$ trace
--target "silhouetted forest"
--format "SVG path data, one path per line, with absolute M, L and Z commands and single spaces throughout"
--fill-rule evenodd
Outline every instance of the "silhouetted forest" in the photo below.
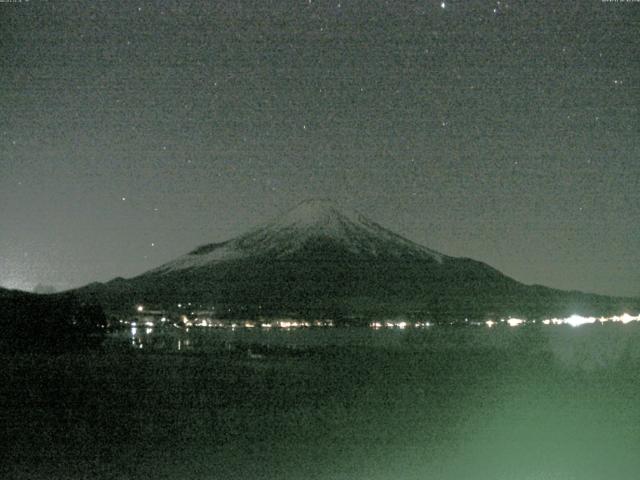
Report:
M 73 294 L 40 295 L 8 290 L 0 290 L 0 347 L 4 349 L 21 349 L 30 348 L 46 350 L 66 350 L 90 347 L 100 344 L 104 338 L 107 321 L 102 307 L 96 304 L 83 303 Z

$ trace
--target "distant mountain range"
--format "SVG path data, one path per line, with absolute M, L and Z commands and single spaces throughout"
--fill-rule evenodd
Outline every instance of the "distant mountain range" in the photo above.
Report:
M 534 285 L 525 285 L 478 261 L 448 256 L 412 242 L 386 229 L 357 212 L 340 209 L 331 201 L 314 200 L 303 203 L 274 221 L 228 241 L 203 245 L 185 255 L 131 279 L 118 278 L 103 284 L 95 283 L 74 291 L 85 301 L 96 301 L 112 312 L 130 312 L 135 304 L 143 304 L 173 310 L 180 304 L 190 303 L 193 309 L 215 309 L 217 315 L 248 318 L 283 316 L 344 319 L 353 322 L 384 316 L 400 316 L 441 320 L 511 316 L 538 317 L 576 313 L 599 315 L 638 309 L 639 300 L 565 291 Z

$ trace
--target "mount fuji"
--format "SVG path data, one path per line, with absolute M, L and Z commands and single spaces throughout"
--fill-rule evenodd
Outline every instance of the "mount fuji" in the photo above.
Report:
M 176 259 L 131 279 L 118 278 L 104 284 L 94 283 L 75 291 L 81 296 L 100 303 L 111 311 L 126 311 L 138 302 L 170 309 L 182 302 L 206 308 L 214 307 L 222 315 L 247 318 L 282 316 L 344 319 L 353 321 L 390 315 L 426 318 L 441 320 L 507 315 L 540 316 L 550 314 L 581 313 L 599 313 L 618 308 L 623 299 L 524 285 L 479 261 L 448 256 L 410 241 L 386 229 L 357 212 L 340 208 L 331 201 L 314 200 L 303 203 L 273 221 L 228 241 L 203 245 Z
M 374 258 L 378 258 L 408 255 L 427 260 L 443 261 L 444 255 L 409 241 L 378 225 L 357 212 L 340 209 L 331 202 L 323 200 L 315 200 L 302 203 L 273 222 L 265 225 L 235 239 L 226 242 L 201 246 L 190 253 L 147 273 L 162 274 L 194 268 L 206 268 L 225 261 L 247 258 L 261 258 L 284 259 L 301 251 L 308 250 L 315 242 L 330 244 L 351 254 Z

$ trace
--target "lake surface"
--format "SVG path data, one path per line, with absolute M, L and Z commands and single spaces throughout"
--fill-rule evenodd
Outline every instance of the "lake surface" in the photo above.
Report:
M 19 353 L 3 354 L 0 393 L 3 454 L 0 466 L 1 478 L 68 479 L 82 478 L 223 479 L 637 479 L 640 466 L 640 327 L 633 325 L 528 328 L 436 327 L 418 330 L 336 328 L 262 331 L 249 329 L 138 330 L 114 334 L 99 351 L 56 355 Z

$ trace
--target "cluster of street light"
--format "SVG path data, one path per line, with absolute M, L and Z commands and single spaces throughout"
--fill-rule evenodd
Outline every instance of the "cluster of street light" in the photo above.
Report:
M 634 316 L 627 313 L 606 317 L 583 316 L 575 314 L 565 318 L 552 318 L 540 320 L 532 320 L 530 321 L 518 318 L 511 317 L 506 319 L 502 319 L 498 321 L 488 320 L 484 323 L 490 328 L 501 323 L 505 323 L 512 327 L 516 327 L 525 324 L 530 324 L 541 323 L 544 325 L 569 325 L 573 327 L 590 324 L 619 323 L 626 324 L 632 322 L 640 321 L 640 315 Z
M 500 325 L 507 325 L 510 327 L 516 327 L 528 324 L 559 325 L 569 325 L 573 327 L 589 324 L 620 323 L 623 324 L 640 321 L 640 315 L 635 316 L 625 313 L 621 315 L 594 317 L 589 315 L 588 317 L 575 314 L 565 318 L 553 318 L 538 320 L 529 320 L 513 317 L 504 318 L 496 320 L 491 319 L 484 321 L 471 321 L 467 318 L 462 322 L 458 321 L 448 322 L 452 325 L 486 326 L 490 328 Z M 369 327 L 374 329 L 391 328 L 403 329 L 410 328 L 422 328 L 434 326 L 432 322 L 408 322 L 404 320 L 397 321 L 391 320 L 384 321 L 375 321 L 370 323 Z
M 193 327 L 227 328 L 235 329 L 240 328 L 281 329 L 309 328 L 314 327 L 334 327 L 336 323 L 332 320 L 303 320 L 289 319 L 267 320 L 229 320 L 215 319 L 208 317 L 200 317 L 190 318 L 186 315 L 181 315 L 179 322 L 173 324 L 176 326 Z M 500 325 L 506 325 L 513 327 L 529 324 L 558 325 L 569 325 L 575 327 L 590 324 L 619 323 L 624 324 L 640 321 L 640 315 L 634 316 L 628 313 L 605 317 L 583 316 L 575 314 L 564 318 L 550 318 L 538 320 L 530 320 L 514 317 L 503 318 L 495 320 L 491 319 L 483 321 L 468 320 L 448 322 L 453 325 L 485 326 L 491 328 Z M 425 328 L 432 327 L 434 323 L 427 321 L 409 321 L 402 319 L 396 320 L 379 320 L 370 322 L 368 326 L 374 330 L 385 329 Z M 133 327 L 141 325 L 151 329 L 156 325 L 156 321 L 146 317 L 145 321 L 136 323 L 135 321 L 128 322 Z M 144 306 L 140 305 L 136 307 L 137 314 L 147 313 Z M 158 319 L 160 323 L 170 322 L 165 315 Z

